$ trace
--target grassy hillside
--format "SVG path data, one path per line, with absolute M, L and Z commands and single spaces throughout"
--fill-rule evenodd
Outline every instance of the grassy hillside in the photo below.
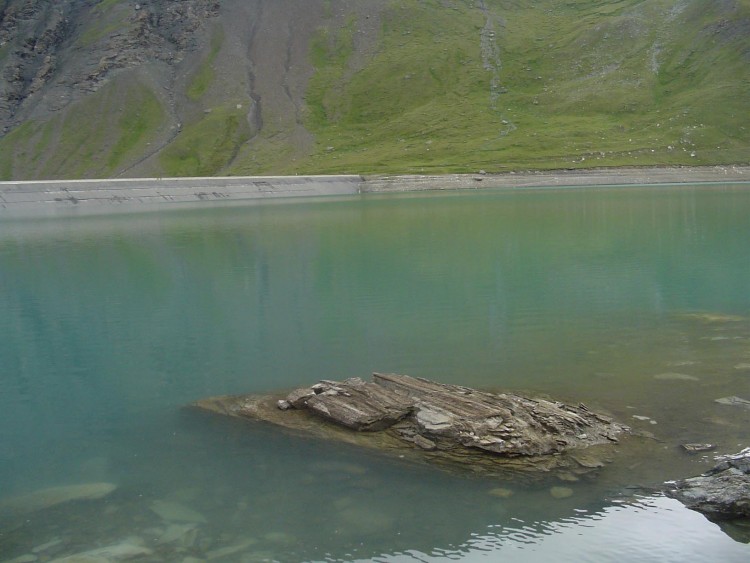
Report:
M 314 58 L 318 71 L 309 89 L 310 125 L 319 138 L 318 151 L 299 168 L 327 172 L 360 171 L 373 172 L 429 172 L 567 167 L 748 162 L 750 151 L 750 2 L 678 2 L 667 0 L 576 1 L 550 0 L 533 2 L 487 1 L 487 15 L 470 7 L 474 3 L 429 1 L 404 1 L 391 10 L 384 26 L 382 48 L 365 70 L 345 79 L 347 33 L 322 37 Z M 482 37 L 489 37 L 490 46 L 482 56 Z
M 120 174 L 178 175 L 332 173 L 429 173 L 617 166 L 748 163 L 750 154 L 750 0 L 401 0 L 377 9 L 345 2 L 308 2 L 305 9 L 320 9 L 306 54 L 307 67 L 286 69 L 307 76 L 303 107 L 294 120 L 274 114 L 273 98 L 292 97 L 286 77 L 276 91 L 253 84 L 255 60 L 238 72 L 237 44 L 245 39 L 231 35 L 232 26 L 217 24 L 199 45 L 199 50 L 175 66 L 175 99 L 168 108 L 154 88 L 125 74 L 50 117 L 27 121 L 0 139 L 0 176 L 4 178 L 104 176 Z M 84 26 L 76 44 L 81 48 L 112 36 L 112 18 L 102 18 L 100 30 L 95 17 Z M 362 25 L 377 20 L 376 43 L 362 41 Z M 311 143 L 299 145 L 300 126 L 310 134 Z M 100 11 L 123 3 L 105 0 Z M 137 164 L 156 150 L 145 169 Z M 250 85 L 237 83 L 239 76 L 249 76 Z M 267 92 L 262 99 L 248 90 Z
M 32 177 L 47 178 L 108 177 L 114 175 L 124 162 L 136 160 L 148 151 L 149 145 L 165 122 L 165 112 L 159 100 L 148 87 L 129 76 L 129 80 L 116 79 L 80 102 L 69 106 L 50 119 L 42 121 L 29 120 L 0 140 L 0 178 L 11 179 Z

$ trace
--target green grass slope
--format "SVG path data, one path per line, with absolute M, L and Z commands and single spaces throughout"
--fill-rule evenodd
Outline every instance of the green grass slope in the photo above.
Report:
M 161 152 L 160 161 L 167 176 L 209 176 L 221 174 L 227 163 L 231 161 L 239 148 L 249 137 L 249 126 L 241 107 L 231 106 L 225 106 L 214 109 L 199 120 L 187 125 L 173 143 Z
M 136 161 L 149 150 L 149 145 L 165 122 L 165 112 L 157 97 L 148 87 L 129 76 L 123 75 L 81 101 L 66 108 L 51 119 L 44 121 L 28 120 L 0 140 L 0 179 L 109 177 L 116 175 L 122 166 Z
M 600 166 L 691 164 L 748 162 L 750 151 L 750 2 L 744 0 L 715 2 L 662 0 L 587 1 L 541 0 L 532 3 L 507 0 L 486 0 L 486 13 L 476 9 L 474 1 L 406 0 L 391 9 L 384 28 L 381 48 L 366 69 L 345 78 L 349 36 L 342 30 L 334 37 L 325 34 L 313 51 L 317 71 L 309 90 L 310 127 L 318 136 L 318 151 L 296 169 L 323 172 L 442 172 Z

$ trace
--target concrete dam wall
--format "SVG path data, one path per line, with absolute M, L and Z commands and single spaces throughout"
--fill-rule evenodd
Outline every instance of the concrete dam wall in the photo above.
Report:
M 16 182 L 0 182 L 0 215 L 37 216 L 64 214 L 80 214 L 142 211 L 152 207 L 162 209 L 170 205 L 188 205 L 202 202 L 229 203 L 270 198 L 327 196 L 334 195 L 352 195 L 360 193 L 363 178 L 357 175 L 337 176 L 291 176 L 196 178 L 174 178 L 38 181 Z
M 741 184 L 750 187 L 750 166 L 724 166 L 636 168 L 512 172 L 499 174 L 468 174 L 365 176 L 355 175 L 285 176 L 69 180 L 0 182 L 0 217 L 32 217 L 64 215 L 102 214 L 153 210 L 179 206 L 246 204 L 273 198 L 339 196 L 446 190 L 505 189 L 515 190 L 545 188 L 645 185 L 646 186 L 696 184 Z

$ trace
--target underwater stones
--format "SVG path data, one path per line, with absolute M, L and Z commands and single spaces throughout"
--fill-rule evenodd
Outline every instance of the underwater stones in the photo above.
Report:
M 182 545 L 189 546 L 193 545 L 194 541 L 194 537 L 197 530 L 195 523 L 189 523 L 185 524 L 170 524 L 163 533 L 158 536 L 157 543 L 161 544 L 178 543 Z
M 388 533 L 392 531 L 396 523 L 394 518 L 387 514 L 364 506 L 354 505 L 339 512 L 338 517 L 340 524 L 339 529 L 342 534 L 351 535 L 357 537 L 379 535 Z
M 489 495 L 500 498 L 510 498 L 514 494 L 513 490 L 506 488 L 500 487 L 491 489 L 488 493 Z
M 571 457 L 579 466 L 590 469 L 596 469 L 604 467 L 606 459 L 601 456 L 591 451 L 585 450 L 577 450 L 571 453 Z M 562 475 L 566 480 L 570 480 L 570 473 L 563 473 Z
M 205 554 L 208 561 L 225 558 L 236 555 L 246 550 L 253 545 L 257 544 L 257 540 L 253 538 L 247 538 L 239 543 L 210 551 Z
M 456 470 L 460 467 L 484 474 L 544 473 L 558 469 L 578 473 L 601 467 L 603 463 L 580 463 L 582 449 L 612 446 L 629 428 L 589 409 L 583 403 L 575 406 L 556 401 L 530 398 L 510 393 L 493 393 L 401 375 L 375 373 L 371 383 L 356 377 L 339 382 L 325 380 L 282 396 L 248 395 L 216 397 L 198 401 L 194 406 L 224 415 L 266 421 L 288 429 L 371 448 L 411 460 L 424 461 Z M 279 409 L 279 400 L 285 404 Z
M 290 544 L 295 542 L 296 538 L 290 534 L 285 532 L 277 531 L 273 531 L 265 534 L 263 537 L 266 541 L 277 544 Z
M 153 550 L 142 545 L 143 541 L 138 538 L 129 538 L 117 544 L 94 549 L 57 559 L 54 560 L 50 563 L 109 563 L 112 561 L 120 561 L 153 554 Z
M 741 407 L 742 408 L 750 409 L 750 401 L 736 396 L 730 396 L 717 399 L 714 402 L 724 405 Z
M 670 362 L 667 365 L 674 367 L 683 367 L 692 366 L 697 364 L 701 362 L 699 362 L 694 360 L 680 360 L 676 361 Z
M 37 554 L 50 551 L 64 544 L 63 540 L 60 538 L 55 538 L 42 544 L 36 546 L 32 549 L 32 553 Z
M 26 514 L 65 503 L 74 501 L 102 499 L 118 488 L 116 484 L 102 482 L 100 483 L 93 483 L 53 487 L 42 489 L 0 501 L 0 512 L 12 512 L 16 514 Z
M 716 445 L 705 443 L 684 443 L 686 444 L 681 444 L 681 448 L 685 451 L 689 453 L 697 453 L 711 451 L 716 449 Z
M 573 496 L 574 492 L 572 488 L 559 486 L 551 487 L 549 491 L 551 496 L 556 499 L 561 499 L 568 498 Z
M 708 324 L 734 323 L 746 320 L 745 317 L 734 315 L 721 313 L 707 312 L 695 312 L 691 313 L 682 313 L 677 316 L 687 320 L 693 320 Z
M 31 554 L 27 554 L 20 556 L 3 563 L 33 563 L 38 561 L 38 556 Z
M 719 463 L 711 469 L 699 476 L 678 481 L 666 483 L 665 494 L 680 501 L 689 508 L 702 513 L 710 519 L 715 520 L 742 518 L 750 518 L 750 447 L 736 454 L 716 457 Z
M 150 505 L 150 510 L 166 521 L 173 522 L 182 522 L 203 523 L 207 522 L 206 518 L 201 514 L 194 510 L 182 504 L 175 502 L 156 500 Z
M 671 381 L 699 381 L 699 378 L 691 375 L 679 373 L 671 372 L 654 375 L 654 379 L 660 380 Z

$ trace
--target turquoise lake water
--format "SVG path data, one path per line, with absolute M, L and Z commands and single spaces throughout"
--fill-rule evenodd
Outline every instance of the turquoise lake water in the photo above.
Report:
M 716 403 L 716 398 L 737 396 L 750 400 L 750 189 L 745 185 L 497 191 L 375 196 L 95 217 L 3 221 L 0 225 L 0 562 L 27 555 L 46 561 L 117 544 L 141 547 L 134 561 L 619 561 L 749 561 L 750 545 L 736 541 L 702 516 L 648 489 L 666 480 L 698 474 L 712 465 L 712 456 L 750 447 L 750 410 Z M 369 376 L 372 371 L 405 373 L 452 383 L 555 397 L 606 411 L 644 436 L 627 441 L 614 461 L 592 478 L 574 482 L 500 482 L 410 465 L 351 447 L 296 437 L 263 425 L 223 419 L 182 407 L 211 395 L 274 391 L 328 379 Z M 4 500 L 51 486 L 109 482 L 118 488 L 104 499 L 62 503 L 42 510 L 2 510 Z M 687 442 L 711 442 L 718 447 L 712 454 L 687 455 L 678 446 Z M 184 513 L 167 517 L 154 507 L 168 505 Z

